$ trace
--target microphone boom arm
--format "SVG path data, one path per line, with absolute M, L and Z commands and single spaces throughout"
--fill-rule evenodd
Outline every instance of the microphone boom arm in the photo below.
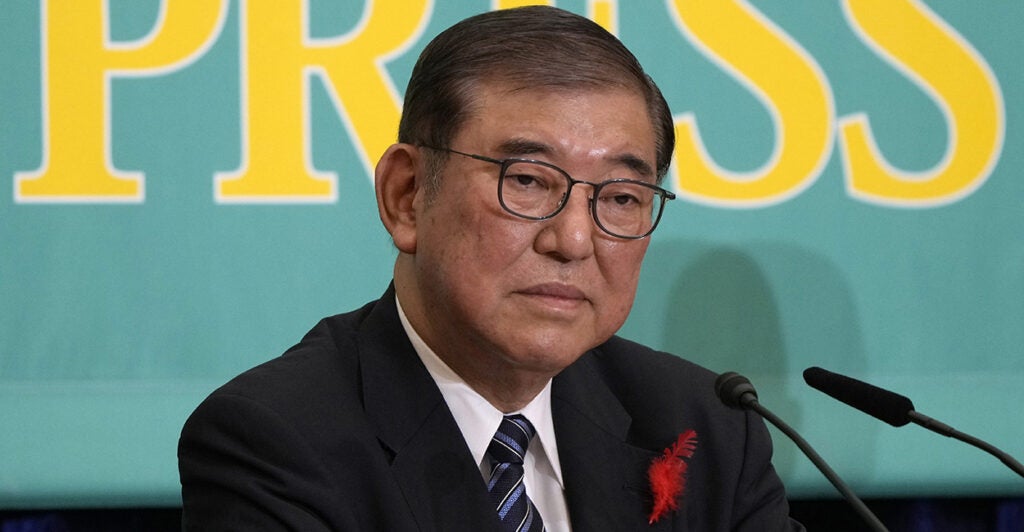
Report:
M 768 409 L 764 407 L 755 399 L 748 399 L 743 403 L 764 418 L 790 438 L 839 492 L 854 508 L 874 531 L 889 531 L 865 504 L 845 483 L 803 437 Z
M 1024 466 L 1010 455 L 991 444 L 973 436 L 961 432 L 949 426 L 916 411 L 912 402 L 907 397 L 853 378 L 828 371 L 818 367 L 810 367 L 804 371 L 803 376 L 808 385 L 850 406 L 891 425 L 900 427 L 912 422 L 929 430 L 971 445 L 996 457 L 1017 474 L 1024 477 Z
M 715 393 L 726 406 L 743 410 L 752 410 L 783 432 L 807 457 L 844 497 L 859 516 L 876 532 L 888 532 L 888 530 L 863 502 L 845 483 L 839 476 L 799 433 L 768 409 L 759 403 L 756 390 L 747 378 L 734 372 L 727 372 L 719 375 L 715 382 Z
M 915 410 L 910 410 L 907 414 L 911 422 L 941 435 L 955 439 L 973 446 L 986 452 L 997 458 L 1017 474 L 1024 477 L 1024 465 L 1002 450 L 985 441 L 957 430 L 952 427 L 920 413 Z

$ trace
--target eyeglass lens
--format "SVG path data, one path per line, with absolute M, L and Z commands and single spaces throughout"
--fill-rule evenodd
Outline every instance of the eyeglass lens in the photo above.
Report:
M 573 183 L 570 177 L 555 167 L 528 161 L 506 161 L 499 186 L 499 198 L 503 206 L 514 214 L 530 219 L 542 219 L 550 217 L 560 210 L 567 199 L 569 190 Z M 592 202 L 593 213 L 598 224 L 607 231 L 615 235 L 629 238 L 646 235 L 650 231 L 663 203 L 656 189 L 637 182 L 612 180 L 596 185 Z

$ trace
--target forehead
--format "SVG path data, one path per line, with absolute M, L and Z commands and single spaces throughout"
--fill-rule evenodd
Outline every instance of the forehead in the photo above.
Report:
M 476 149 L 493 156 L 542 155 L 553 160 L 596 159 L 624 162 L 636 167 L 649 167 L 652 179 L 656 165 L 656 140 L 655 127 L 641 92 L 617 86 L 606 88 L 575 87 L 510 88 L 506 83 L 480 83 L 473 91 L 466 119 L 453 138 L 452 146 L 461 149 Z

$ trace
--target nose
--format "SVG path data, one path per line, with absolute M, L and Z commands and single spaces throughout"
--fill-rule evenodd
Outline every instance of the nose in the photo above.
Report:
M 592 191 L 587 187 L 575 186 L 572 190 L 566 204 L 558 214 L 550 219 L 540 223 L 545 224 L 535 239 L 535 250 L 539 253 L 551 256 L 565 262 L 585 259 L 594 253 L 594 235 L 599 231 L 591 214 L 590 205 Z

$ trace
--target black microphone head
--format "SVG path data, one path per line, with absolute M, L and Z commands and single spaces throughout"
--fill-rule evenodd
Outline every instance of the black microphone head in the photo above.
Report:
M 733 408 L 744 408 L 748 407 L 750 403 L 757 400 L 757 393 L 751 382 L 746 377 L 734 372 L 726 372 L 717 377 L 715 383 L 715 393 L 724 404 Z
M 855 379 L 827 371 L 818 367 L 806 368 L 803 374 L 806 384 L 848 405 L 896 427 L 904 426 L 911 421 L 909 414 L 915 407 L 909 398 Z

